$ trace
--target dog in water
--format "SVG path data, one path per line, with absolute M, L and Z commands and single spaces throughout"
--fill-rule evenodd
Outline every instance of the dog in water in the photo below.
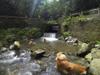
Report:
M 76 64 L 71 62 L 67 59 L 66 54 L 65 56 L 62 52 L 58 52 L 56 56 L 56 66 L 58 70 L 58 71 L 65 72 L 65 71 L 68 72 L 69 75 L 79 75 L 77 74 L 82 75 L 86 75 L 87 71 L 87 68 L 86 67 L 79 64 Z

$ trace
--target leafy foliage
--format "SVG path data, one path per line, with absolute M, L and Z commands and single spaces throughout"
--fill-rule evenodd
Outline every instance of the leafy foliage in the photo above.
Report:
M 9 13 L 8 15 L 12 15 L 16 14 L 14 15 L 27 16 L 32 17 L 34 13 L 34 17 L 42 18 L 49 19 L 47 18 L 52 19 L 56 19 L 62 16 L 70 15 L 70 13 L 72 13 L 82 11 L 88 10 L 94 8 L 96 8 L 100 6 L 100 0 L 91 0 L 93 1 L 89 0 L 54 0 L 51 2 L 50 2 L 47 0 L 1 0 L 0 3 L 1 7 L 0 5 L 0 9 L 2 9 L 0 13 L 1 14 L 3 15 Z
M 10 28 L 5 30 L 5 29 L 0 30 L 0 32 L 3 32 L 1 33 L 0 34 L 0 40 L 5 41 L 8 43 L 11 43 L 15 40 L 23 40 L 23 37 L 32 38 L 39 38 L 41 35 L 42 34 L 39 28 L 36 28 L 32 27 L 34 28 L 25 28 L 21 29 L 17 28 Z
M 65 38 L 71 35 L 71 33 L 69 32 L 63 32 L 63 37 Z
M 100 44 L 100 41 L 98 40 L 95 42 L 98 44 Z
M 63 15 L 69 14 L 67 13 L 71 10 L 68 9 L 70 9 L 68 3 L 69 5 L 69 0 L 68 1 L 64 0 L 60 0 L 58 1 L 54 0 L 53 2 L 49 3 L 48 4 L 48 0 L 41 1 L 42 3 L 38 6 L 37 10 L 36 10 L 34 15 L 36 15 L 40 18 L 41 17 L 47 19 L 56 19 L 62 16 Z

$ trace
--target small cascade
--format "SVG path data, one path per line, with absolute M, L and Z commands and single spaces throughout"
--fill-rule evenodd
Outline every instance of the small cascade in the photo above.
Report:
M 15 52 L 16 51 L 7 51 L 3 53 L 0 54 L 0 73 L 3 69 L 5 73 L 6 72 L 6 74 L 4 73 L 2 74 L 6 75 L 34 75 L 32 74 L 40 71 L 40 65 L 32 61 L 31 60 L 31 53 L 25 50 L 21 50 L 20 53 L 20 54 L 18 57 Z
M 18 60 L 20 59 L 16 57 L 18 56 L 16 56 L 14 51 L 7 51 L 3 53 L 1 53 L 0 58 L 0 63 L 7 64 L 8 63 L 12 63 L 17 60 Z
M 5 64 L 9 64 L 14 63 L 18 61 L 18 62 L 22 62 L 23 61 L 24 62 L 28 61 L 27 62 L 31 60 L 30 53 L 26 51 L 23 50 L 22 53 L 21 51 L 19 56 L 16 55 L 15 51 L 8 51 L 10 50 L 7 51 L 3 53 L 1 53 L 0 58 L 0 64 L 3 64 L 1 63 Z
M 43 37 L 41 37 L 41 39 L 44 43 L 46 41 L 49 42 L 53 42 L 58 40 L 56 37 L 56 33 L 44 33 Z

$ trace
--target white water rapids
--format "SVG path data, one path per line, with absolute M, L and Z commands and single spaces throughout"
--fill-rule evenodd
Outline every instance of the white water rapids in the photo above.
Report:
M 56 33 L 44 33 L 43 37 L 41 37 L 41 39 L 44 43 L 44 41 L 50 42 L 54 42 L 59 40 L 56 38 Z

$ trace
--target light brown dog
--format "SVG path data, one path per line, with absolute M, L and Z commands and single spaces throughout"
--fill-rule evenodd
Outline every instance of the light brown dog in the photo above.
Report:
M 65 55 L 61 52 L 59 52 L 58 54 L 57 52 L 56 61 L 56 65 L 58 70 L 64 72 L 62 71 L 67 71 L 69 73 L 67 74 L 74 75 L 72 74 L 76 75 L 73 73 L 86 74 L 87 70 L 86 72 L 87 68 L 85 66 L 81 66 L 80 64 L 71 63 L 70 60 L 69 62 Z

